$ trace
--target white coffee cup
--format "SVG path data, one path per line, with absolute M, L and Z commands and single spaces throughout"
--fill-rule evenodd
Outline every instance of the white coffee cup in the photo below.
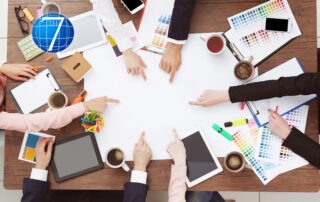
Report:
M 50 96 L 48 98 L 47 103 L 49 107 L 49 110 L 53 110 L 62 108 L 67 106 L 68 104 L 68 99 L 66 95 L 66 94 L 61 91 L 57 91 L 50 94 Z
M 42 4 L 41 10 L 43 15 L 45 14 L 52 13 L 56 13 L 60 14 L 61 12 L 61 10 L 58 4 L 53 2 L 48 2 L 45 0 L 41 0 Z
M 114 168 L 118 168 L 122 167 L 123 170 L 127 172 L 129 172 L 130 169 L 128 165 L 126 164 L 125 159 L 125 154 L 122 149 L 121 149 L 117 147 L 112 147 L 114 148 L 110 148 L 106 153 L 105 158 L 105 163 L 109 166 L 107 167 Z
M 226 41 L 224 37 L 220 34 L 216 33 L 210 33 L 212 34 L 201 35 L 200 38 L 205 42 L 207 51 L 211 54 L 214 55 L 218 55 L 222 53 L 225 50 L 226 46 Z

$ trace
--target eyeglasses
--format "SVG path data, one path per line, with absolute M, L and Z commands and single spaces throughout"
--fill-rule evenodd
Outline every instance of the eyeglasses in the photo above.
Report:
M 25 19 L 25 15 L 21 6 L 13 8 L 15 9 L 15 11 L 16 17 L 19 23 L 21 30 L 23 34 L 29 34 L 29 25 L 27 21 Z

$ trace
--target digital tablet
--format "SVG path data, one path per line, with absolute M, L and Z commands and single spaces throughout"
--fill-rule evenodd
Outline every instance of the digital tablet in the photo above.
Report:
M 53 155 L 51 165 L 56 182 L 61 182 L 68 179 L 72 178 L 91 172 L 104 168 L 104 164 L 103 164 L 95 137 L 94 133 L 85 132 L 72 137 L 61 140 L 56 142 L 53 149 Z
M 107 43 L 107 38 L 100 19 L 93 11 L 91 11 L 69 18 L 69 19 L 73 25 L 74 29 L 74 38 L 72 42 L 69 47 L 62 51 L 57 53 L 57 57 L 59 58 L 63 58 L 72 55 L 77 52 L 81 52 L 98 46 Z
M 183 139 L 182 140 L 186 149 L 187 176 L 186 183 L 188 187 L 191 187 L 202 182 L 203 181 L 223 171 L 221 164 L 203 135 L 199 129 Z

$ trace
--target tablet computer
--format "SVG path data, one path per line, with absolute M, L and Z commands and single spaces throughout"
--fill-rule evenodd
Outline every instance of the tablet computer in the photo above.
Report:
M 68 179 L 72 178 L 91 172 L 104 168 L 104 166 L 97 143 L 95 137 L 94 133 L 85 132 L 74 136 L 73 137 L 64 139 L 56 142 L 53 149 L 53 155 L 51 165 L 52 169 L 56 182 L 61 182 Z
M 223 171 L 221 164 L 203 135 L 200 130 L 196 130 L 198 131 L 193 132 L 188 136 L 182 139 L 186 149 L 187 176 L 186 183 L 188 187 L 191 187 L 202 182 L 203 181 Z
M 72 55 L 77 52 L 81 52 L 98 46 L 107 43 L 106 33 L 105 32 L 103 28 L 102 23 L 99 17 L 92 11 L 91 11 L 69 18 L 69 19 L 73 25 L 74 29 L 74 38 L 72 42 L 69 47 L 62 51 L 57 53 L 57 57 L 59 58 L 63 58 Z

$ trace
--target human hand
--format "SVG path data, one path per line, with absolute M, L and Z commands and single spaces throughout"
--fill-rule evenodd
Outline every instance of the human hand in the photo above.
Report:
M 147 81 L 146 73 L 145 75 L 144 68 L 146 68 L 146 65 L 140 56 L 130 49 L 128 50 L 123 52 L 124 61 L 127 69 L 128 74 L 135 75 L 141 75 L 145 81 L 146 79 Z
M 96 111 L 98 113 L 102 113 L 106 110 L 108 101 L 110 103 L 120 103 L 120 101 L 119 100 L 106 97 L 102 97 L 98 98 L 92 99 L 83 103 L 86 111 Z
M 135 144 L 133 155 L 134 163 L 134 170 L 137 170 L 145 172 L 148 165 L 151 159 L 152 153 L 150 146 L 148 144 L 145 139 L 145 133 L 143 132 L 140 137 L 139 142 Z
M 31 78 L 34 78 L 37 74 L 37 72 L 33 69 L 31 68 L 33 67 L 27 64 L 5 64 L 0 68 L 0 72 L 4 74 L 8 77 L 14 80 L 21 81 L 26 81 Z
M 205 90 L 202 94 L 197 100 L 198 101 L 190 101 L 189 104 L 192 105 L 200 106 L 205 107 L 212 106 L 223 102 L 230 101 L 230 99 L 228 91 L 212 90 Z
M 174 78 L 176 71 L 178 71 L 179 68 L 182 62 L 182 58 L 181 53 L 182 45 L 175 44 L 168 42 L 170 43 L 167 43 L 164 53 L 160 62 L 160 68 L 164 71 L 171 74 L 170 75 L 169 81 L 172 82 Z
M 173 160 L 175 165 L 186 165 L 186 151 L 183 143 L 177 134 L 177 133 L 175 129 L 173 129 L 173 131 L 175 134 L 175 140 L 169 144 L 167 148 L 167 152 L 169 153 Z
M 35 150 L 36 163 L 35 168 L 45 170 L 48 166 L 50 162 L 52 153 L 53 142 L 52 138 L 47 138 L 41 137 L 37 143 Z
M 291 133 L 291 129 L 286 120 L 284 120 L 282 116 L 281 116 L 276 112 L 270 109 L 268 109 L 268 110 L 270 114 L 269 118 L 269 122 L 268 126 L 271 132 L 279 137 L 283 139 L 286 139 L 289 135 Z

